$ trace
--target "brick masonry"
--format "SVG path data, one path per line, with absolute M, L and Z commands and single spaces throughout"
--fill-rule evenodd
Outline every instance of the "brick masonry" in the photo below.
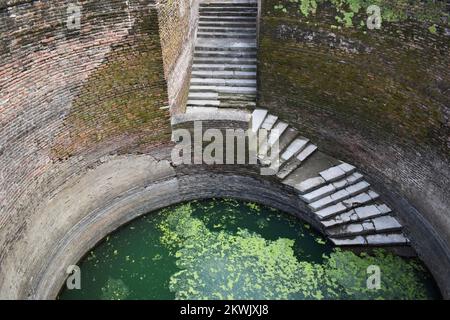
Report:
M 403 212 L 402 219 L 407 224 L 418 252 L 437 278 L 443 279 L 447 277 L 450 260 L 450 158 L 450 76 L 449 35 L 443 26 L 437 34 L 432 34 L 424 24 L 394 24 L 384 23 L 381 30 L 363 33 L 356 28 L 335 29 L 334 13 L 321 8 L 316 15 L 306 19 L 291 11 L 287 14 L 274 11 L 277 0 L 263 0 L 259 42 L 258 105 L 285 120 L 329 154 L 344 161 L 355 164 L 369 177 L 371 183 L 387 195 L 392 194 L 392 206 L 399 212 Z M 450 290 L 448 284 L 444 290 L 448 296 Z
M 48 196 L 57 194 L 66 180 L 100 161 L 110 154 L 148 153 L 170 144 L 170 120 L 167 78 L 174 70 L 187 38 L 183 28 L 170 30 L 165 24 L 174 22 L 163 15 L 158 20 L 158 9 L 164 10 L 166 16 L 178 16 L 179 9 L 158 7 L 153 0 L 67 1 L 0 0 L 0 236 L 0 268 L 20 265 L 15 245 L 27 236 L 32 228 L 31 223 L 41 212 L 37 209 Z M 81 5 L 80 28 L 70 29 L 67 25 L 69 13 L 66 9 L 72 4 Z M 0 287 L 5 284 L 4 277 L 0 276 Z M 177 41 L 168 41 L 171 37 Z

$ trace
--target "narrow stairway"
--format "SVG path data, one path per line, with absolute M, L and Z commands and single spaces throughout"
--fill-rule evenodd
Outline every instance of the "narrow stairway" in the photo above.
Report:
M 217 1 L 208 0 L 200 3 L 199 14 L 199 23 L 195 47 L 189 95 L 186 112 L 201 110 L 211 107 L 211 111 L 221 108 L 249 108 L 253 109 L 256 105 L 256 74 L 257 62 L 256 58 L 257 50 L 256 36 L 257 12 L 257 2 L 249 0 Z
M 293 128 L 264 109 L 255 109 L 252 114 L 250 126 L 253 132 L 257 133 L 264 128 L 268 134 L 268 149 L 278 142 L 278 152 L 273 152 L 267 159 L 266 152 L 258 155 L 259 161 L 261 165 L 269 166 L 273 161 L 277 161 L 279 168 L 276 175 L 281 182 L 294 188 L 297 192 L 300 199 L 307 203 L 313 215 L 322 227 L 324 232 L 336 246 L 401 246 L 409 244 L 409 240 L 403 233 L 402 226 L 394 216 L 392 210 L 382 202 L 378 193 L 373 190 L 362 174 L 358 172 L 354 166 L 331 157 L 319 151 L 317 147 Z
M 189 95 L 185 114 L 180 116 L 178 120 L 172 119 L 173 123 L 200 119 L 217 121 L 235 119 L 251 119 L 248 127 L 256 133 L 263 129 L 268 133 L 268 141 L 260 145 L 258 160 L 260 166 L 269 166 L 275 162 L 279 168 L 276 173 L 276 178 L 282 183 L 294 189 L 301 200 L 307 204 L 311 214 L 322 228 L 322 232 L 337 246 L 404 246 L 409 244 L 409 240 L 404 233 L 401 225 L 390 208 L 381 200 L 380 196 L 353 165 L 341 161 L 319 151 L 317 146 L 284 121 L 260 107 L 256 108 L 257 76 L 257 2 L 253 0 L 205 0 L 200 3 L 199 14 L 199 24 L 195 46 Z M 268 157 L 266 150 L 271 150 L 277 142 L 279 146 L 276 152 L 270 152 Z

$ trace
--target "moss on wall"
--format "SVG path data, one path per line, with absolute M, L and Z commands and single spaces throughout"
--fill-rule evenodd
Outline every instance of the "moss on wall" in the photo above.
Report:
M 150 15 L 143 14 L 139 17 L 134 28 L 129 34 L 125 42 L 113 48 L 103 63 L 93 74 L 84 85 L 80 93 L 75 99 L 70 113 L 65 122 L 68 130 L 60 139 L 58 144 L 54 149 L 54 154 L 59 158 L 64 158 L 102 142 L 118 138 L 132 141 L 125 151 L 132 151 L 134 147 L 138 149 L 150 145 L 154 146 L 166 143 L 170 140 L 170 121 L 167 107 L 167 89 L 164 77 L 162 56 L 158 32 L 158 22 L 156 13 L 153 9 Z
M 307 18 L 300 14 L 274 12 L 273 7 L 277 1 L 265 1 L 260 44 L 260 104 L 277 110 L 287 119 L 293 108 L 297 109 L 302 118 L 318 117 L 335 122 L 344 127 L 353 127 L 365 134 L 371 134 L 388 139 L 401 139 L 403 143 L 417 144 L 438 149 L 443 154 L 450 155 L 450 128 L 448 116 L 450 81 L 448 70 L 450 60 L 448 53 L 450 48 L 448 36 L 431 33 L 416 22 L 405 22 L 397 24 L 384 24 L 381 30 L 369 31 L 333 27 L 334 12 L 325 10 Z M 309 134 L 316 136 L 317 132 L 310 130 Z

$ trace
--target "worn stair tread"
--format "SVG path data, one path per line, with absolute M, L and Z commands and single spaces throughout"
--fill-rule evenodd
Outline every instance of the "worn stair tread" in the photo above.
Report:
M 219 100 L 219 94 L 215 92 L 190 92 L 188 96 L 188 99 L 193 100 L 205 100 L 203 99 L 210 100 Z
M 270 114 L 268 114 L 265 119 L 261 126 L 260 130 L 263 129 L 267 131 L 271 130 L 274 125 L 278 119 L 278 117 L 274 115 Z
M 271 165 L 279 170 L 280 166 L 281 166 L 282 162 L 280 158 L 281 154 L 298 135 L 298 131 L 290 127 L 288 127 L 279 139 L 278 142 L 278 147 L 270 147 L 268 151 L 270 155 L 260 156 L 259 158 L 262 165 L 267 166 Z
M 325 228 L 328 228 L 344 224 L 361 221 L 366 219 L 373 218 L 389 214 L 391 210 L 387 205 L 383 204 L 373 204 L 371 205 L 363 206 L 353 209 L 349 210 L 337 215 L 330 219 L 320 221 Z
M 319 174 L 325 181 L 330 182 L 340 179 L 344 177 L 349 174 L 353 173 L 356 169 L 355 167 L 351 165 L 346 163 L 342 163 L 342 164 L 330 168 L 319 173 Z
M 197 105 L 202 106 L 218 106 L 220 105 L 220 101 L 216 100 L 188 100 L 187 103 L 188 106 L 193 106 Z
M 307 145 L 306 148 L 301 151 L 296 157 L 299 161 L 303 162 L 317 150 L 317 146 L 311 143 Z
M 196 51 L 194 54 L 194 59 L 205 58 L 220 58 L 218 59 L 227 58 L 245 58 L 243 59 L 252 58 L 256 58 L 256 52 L 245 52 L 225 51 L 221 51 L 215 50 L 217 51 Z
M 256 87 L 256 80 L 252 79 L 232 79 L 210 78 L 191 78 L 191 84 L 209 85 L 230 86 L 252 86 Z
M 214 78 L 230 79 L 235 79 L 239 78 L 244 79 L 256 79 L 256 72 L 236 71 L 192 71 L 192 77 Z
M 384 216 L 373 218 L 341 225 L 327 229 L 327 233 L 333 237 L 337 238 L 340 237 L 344 237 L 360 235 L 377 234 L 398 231 L 402 229 L 401 225 L 394 217 L 386 215 Z
M 257 67 L 256 64 L 240 65 L 219 63 L 217 64 L 205 64 L 195 63 L 192 65 L 192 69 L 196 71 L 198 70 L 219 71 L 256 71 Z
M 353 185 L 351 185 L 344 189 L 342 189 L 336 192 L 326 196 L 316 201 L 309 203 L 308 206 L 312 211 L 317 211 L 331 205 L 333 205 L 339 202 L 366 191 L 370 188 L 370 184 L 364 180 Z
M 359 182 L 363 179 L 363 175 L 359 173 L 354 173 L 349 176 L 345 177 L 340 180 L 326 184 L 325 180 L 321 177 L 316 177 L 316 179 L 311 181 L 320 187 L 315 189 L 314 191 L 310 191 L 309 193 L 301 194 L 300 197 L 304 202 L 310 203 L 318 200 L 333 193 L 342 189 L 350 186 Z
M 288 146 L 286 150 L 282 153 L 281 158 L 282 161 L 287 161 L 289 160 L 300 152 L 306 147 L 309 142 L 309 139 L 303 138 L 297 138 Z
M 257 28 L 255 27 L 217 27 L 209 26 L 211 27 L 200 26 L 198 30 L 198 32 L 207 32 L 234 33 L 243 33 L 256 34 Z
M 278 171 L 277 177 L 284 180 L 285 179 L 293 172 L 302 165 L 303 162 L 309 157 L 317 150 L 317 146 L 313 145 L 315 144 L 308 143 L 297 155 L 289 160 L 284 162 L 281 167 L 279 173 Z M 288 184 L 290 184 L 284 181 L 283 182 L 283 183 Z
M 255 109 L 252 114 L 251 123 L 250 127 L 251 125 L 252 130 L 254 133 L 258 132 L 258 131 L 263 123 L 268 113 L 268 111 L 264 109 Z
M 255 94 L 256 97 L 256 87 L 254 86 L 249 87 L 245 86 L 237 87 L 224 86 L 210 85 L 191 85 L 190 90 L 190 92 L 213 92 L 229 94 Z
M 368 204 L 379 198 L 379 195 L 371 190 L 361 193 L 357 195 L 332 205 L 323 208 L 315 212 L 316 216 L 321 220 L 329 219 L 334 216 L 338 214 L 342 213 L 353 208 L 359 207 L 363 205 Z
M 252 39 L 256 36 L 256 31 L 255 34 L 245 33 L 236 33 L 206 32 L 198 32 L 196 37 L 203 38 L 225 38 L 223 39 L 230 38 L 243 39 L 247 38 Z
M 369 235 L 365 236 L 365 239 L 367 243 L 367 245 L 378 246 L 386 246 L 401 245 L 405 245 L 409 244 L 409 240 L 404 234 L 400 233 L 387 233 L 385 234 L 381 234 Z
M 335 245 L 340 246 L 389 246 L 408 245 L 410 241 L 404 234 L 400 233 L 384 233 L 382 234 L 378 234 L 362 236 L 351 237 L 345 238 L 336 238 L 330 237 L 330 239 Z

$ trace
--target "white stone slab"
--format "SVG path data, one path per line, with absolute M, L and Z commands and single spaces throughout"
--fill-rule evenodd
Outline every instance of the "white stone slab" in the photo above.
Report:
M 305 149 L 298 154 L 297 159 L 302 162 L 306 160 L 309 156 L 317 150 L 317 146 L 313 145 L 314 144 L 309 144 Z
M 330 239 L 335 245 L 340 246 L 356 246 L 361 245 L 361 246 L 366 244 L 364 237 L 360 236 L 355 236 L 357 237 L 347 238 L 330 238 Z
M 365 181 L 361 181 L 354 185 L 352 185 L 346 188 L 345 190 L 352 196 L 365 191 L 370 187 L 370 185 L 369 183 Z
M 271 130 L 275 123 L 278 119 L 278 117 L 270 114 L 268 114 L 261 126 L 261 129 L 264 129 L 268 131 Z
M 394 234 L 384 234 L 368 235 L 364 237 L 369 245 L 401 245 L 409 243 L 409 240 L 402 234 L 392 233 Z
M 319 175 L 323 178 L 328 182 L 334 181 L 343 178 L 346 174 L 347 173 L 338 166 L 334 166 L 336 167 L 332 167 L 319 173 Z
M 333 185 L 329 184 L 322 187 L 316 190 L 311 192 L 304 195 L 300 195 L 300 198 L 304 201 L 308 203 L 310 203 L 318 200 L 322 198 L 335 192 L 337 190 L 336 189 Z
M 393 217 L 389 216 L 384 216 L 372 219 L 372 221 L 377 231 L 390 230 L 397 229 L 402 227 L 400 223 Z
M 338 204 L 331 206 L 325 208 L 317 211 L 317 212 L 314 213 L 322 220 L 335 215 L 339 214 L 348 210 L 349 209 L 342 204 L 343 203 L 338 203 Z
M 259 130 L 266 117 L 268 113 L 268 111 L 263 109 L 255 109 L 252 114 L 252 118 L 251 123 L 252 121 L 252 131 L 255 133 Z
M 279 140 L 280 137 L 285 131 L 288 127 L 288 124 L 282 121 L 278 121 L 271 131 L 269 135 L 268 142 L 269 146 L 271 146 L 276 143 L 275 142 Z
M 290 144 L 286 150 L 282 155 L 281 158 L 285 161 L 289 160 L 292 157 L 298 152 L 302 150 L 307 144 L 309 141 L 310 140 L 306 139 L 297 138 Z

